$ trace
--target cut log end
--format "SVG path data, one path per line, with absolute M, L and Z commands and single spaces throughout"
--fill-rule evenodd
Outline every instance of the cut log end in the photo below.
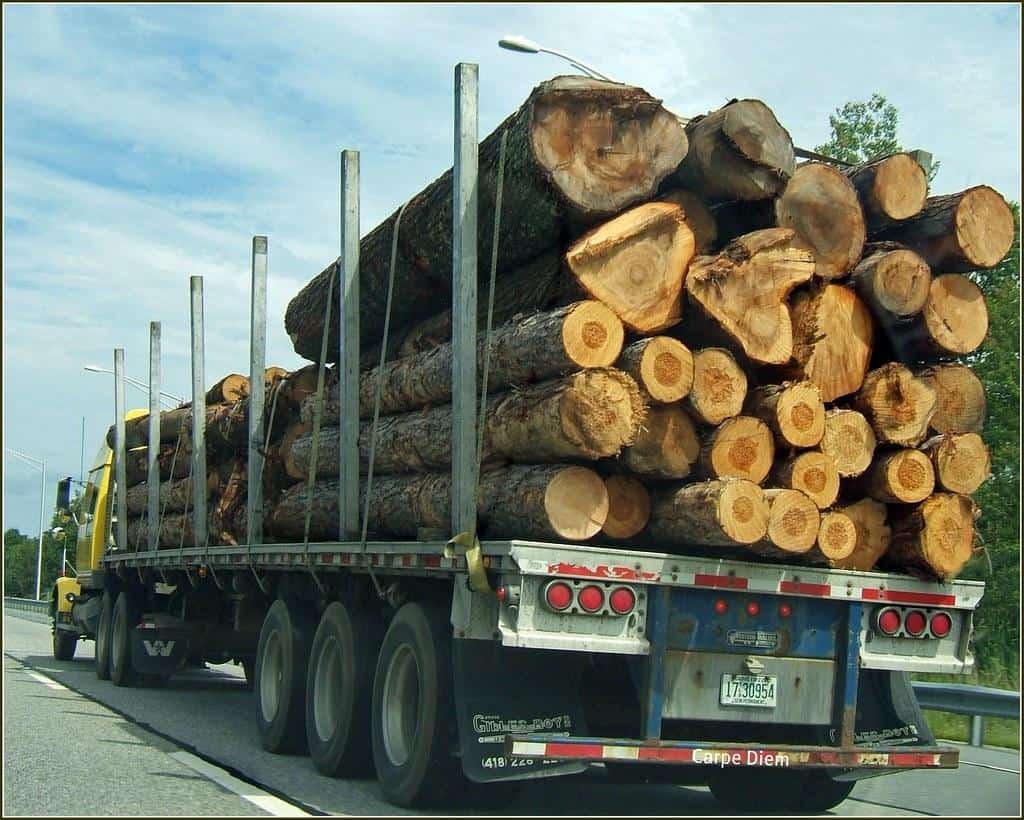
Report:
M 620 359 L 620 367 L 633 377 L 651 400 L 658 403 L 669 403 L 679 401 L 689 394 L 693 384 L 694 370 L 692 353 L 683 343 L 671 337 L 659 336 L 640 340 L 627 348 Z
M 832 458 L 841 477 L 853 477 L 861 475 L 870 466 L 876 446 L 875 434 L 867 420 L 861 413 L 853 410 L 833 409 L 826 413 L 823 435 L 819 446 L 821 450 Z
M 920 502 L 932 494 L 935 486 L 935 473 L 931 462 L 926 454 L 917 449 L 906 448 L 884 454 L 877 459 L 868 474 L 867 480 L 868 494 L 876 500 L 888 503 L 904 504 Z
M 741 544 L 751 544 L 763 538 L 766 533 L 769 515 L 768 507 L 761 489 L 754 483 L 740 479 L 728 482 L 721 495 L 717 512 L 723 532 L 734 541 Z
M 764 386 L 752 392 L 749 403 L 752 412 L 767 423 L 783 446 L 798 448 L 814 447 L 822 440 L 825 424 L 825 410 L 819 389 L 811 381 Z
M 988 312 L 984 296 L 980 288 L 965 276 L 958 274 L 945 274 L 932 279 L 927 301 L 922 314 L 930 340 L 938 349 L 940 355 L 955 356 L 964 355 L 977 349 L 984 340 L 988 330 Z
M 855 401 L 858 407 L 868 417 L 879 441 L 902 446 L 915 446 L 924 440 L 936 405 L 936 393 L 924 380 L 917 378 L 905 367 L 896 363 L 889 363 L 867 374 Z
M 972 495 L 988 477 L 991 471 L 991 460 L 989 450 L 980 436 L 974 432 L 963 434 L 949 434 L 936 437 L 922 445 L 922 449 L 930 457 L 938 485 L 950 492 Z
M 772 466 L 775 450 L 771 431 L 762 420 L 750 416 L 738 416 L 725 421 L 708 437 L 702 456 L 703 471 L 710 478 L 736 477 L 758 484 L 766 478 Z
M 976 508 L 970 497 L 949 493 L 936 493 L 920 504 L 894 517 L 892 543 L 885 557 L 886 566 L 948 580 L 956 577 L 973 554 L 975 540 L 974 525 Z
M 781 486 L 802 491 L 821 509 L 829 508 L 837 498 L 840 484 L 838 472 L 831 457 L 819 451 L 805 451 L 781 463 L 776 472 L 777 483 Z
M 612 366 L 622 350 L 624 335 L 622 323 L 611 310 L 600 302 L 588 300 L 574 304 L 567 314 L 562 325 L 562 341 L 566 357 L 581 369 Z
M 920 212 L 926 200 L 928 184 L 927 176 L 919 163 L 906 153 L 899 153 L 886 158 L 878 164 L 875 170 L 870 191 L 870 203 L 877 211 L 879 215 L 892 220 L 904 220 L 914 216 Z
M 760 487 L 746 480 L 730 478 L 691 484 L 665 489 L 655 494 L 652 504 L 650 527 L 651 535 L 656 541 L 679 545 L 726 546 L 755 543 L 766 536 L 769 513 L 768 504 Z
M 687 401 L 697 419 L 708 425 L 717 425 L 741 412 L 747 395 L 747 377 L 730 352 L 720 348 L 705 348 L 694 353 L 694 380 Z
M 650 408 L 634 444 L 623 451 L 622 460 L 627 468 L 637 474 L 659 479 L 682 479 L 690 475 L 693 466 L 700 456 L 700 441 L 694 423 L 688 414 L 678 405 L 658 405 Z
M 989 186 L 978 186 L 965 192 L 956 208 L 955 223 L 956 234 L 959 246 L 968 263 L 974 267 L 991 269 L 1001 261 L 1012 245 L 1014 233 L 1014 222 L 1012 212 L 1003 197 Z
M 813 547 L 819 536 L 819 510 L 813 501 L 801 491 L 785 489 L 765 490 L 765 496 L 769 504 L 769 514 L 767 532 L 767 538 L 775 547 L 788 553 L 797 554 L 805 553 Z
M 939 433 L 982 432 L 987 410 L 987 405 L 984 387 L 977 375 L 967 366 L 956 364 L 944 364 L 920 371 L 917 375 L 935 391 L 937 398 L 936 409 L 930 423 L 932 428 Z
M 560 470 L 549 480 L 544 495 L 544 506 L 550 526 L 560 536 L 573 541 L 585 540 L 599 533 L 607 520 L 609 509 L 609 494 L 601 477 L 592 470 L 583 467 L 571 466 Z
M 631 538 L 641 532 L 646 526 L 650 517 L 651 504 L 649 492 L 641 482 L 632 476 L 616 475 L 605 478 L 605 485 L 609 499 L 608 512 L 602 531 L 609 537 L 620 539 Z
M 930 269 L 921 257 L 906 248 L 886 251 L 879 251 L 866 256 L 854 270 L 851 279 L 858 292 L 874 310 L 877 319 L 883 322 L 914 316 L 923 310 L 928 299 L 929 289 L 932 279 Z
M 593 459 L 617 455 L 623 447 L 634 442 L 639 433 L 644 416 L 643 402 L 637 385 L 627 374 L 611 369 L 583 370 L 569 378 L 567 388 L 562 392 L 559 408 L 560 419 L 559 434 L 579 446 L 582 452 Z
M 871 571 L 889 547 L 892 533 L 887 518 L 887 508 L 885 504 L 866 498 L 838 509 L 853 521 L 856 531 L 856 541 L 854 549 L 847 557 L 840 559 L 834 564 L 835 568 L 860 571 Z
M 819 550 L 830 563 L 844 560 L 850 557 L 854 552 L 857 542 L 857 530 L 854 522 L 846 513 L 835 511 L 829 511 L 822 514 L 816 542 Z

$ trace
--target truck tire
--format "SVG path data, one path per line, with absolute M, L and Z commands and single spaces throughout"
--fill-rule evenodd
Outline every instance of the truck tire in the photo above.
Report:
M 341 602 L 333 602 L 324 611 L 312 643 L 306 688 L 306 730 L 310 754 L 317 770 L 332 777 L 369 775 L 373 770 L 372 760 L 365 753 L 370 744 L 370 726 L 375 660 L 381 633 L 377 620 L 363 613 L 351 612 Z
M 311 618 L 297 606 L 278 599 L 272 604 L 263 622 L 257 651 L 255 671 L 255 687 L 257 699 L 257 722 L 263 748 L 274 753 L 304 753 L 306 749 L 305 710 L 305 691 L 310 647 L 314 626 Z
M 714 772 L 708 784 L 714 797 L 725 806 L 740 813 L 757 813 L 787 811 L 806 813 L 820 813 L 839 805 L 851 794 L 856 781 L 835 781 L 824 770 L 803 770 L 781 771 L 769 768 L 724 768 Z
M 53 652 L 53 656 L 56 660 L 65 661 L 72 660 L 74 656 L 78 640 L 78 635 L 74 633 L 58 629 L 54 627 L 52 644 Z
M 454 705 L 451 657 L 451 630 L 446 613 L 440 608 L 410 601 L 402 606 L 391 621 L 378 657 L 374 678 L 371 732 L 374 764 L 385 798 L 394 805 L 408 807 L 435 804 L 454 792 L 454 787 L 462 781 L 461 762 L 455 755 L 458 743 Z
M 132 664 L 130 638 L 132 628 L 137 625 L 138 619 L 127 593 L 123 591 L 118 596 L 113 611 L 110 634 L 110 656 L 109 660 L 110 678 L 115 686 L 130 686 L 137 682 L 137 674 Z
M 112 593 L 108 590 L 103 593 L 101 605 L 101 612 L 95 639 L 95 669 L 98 680 L 110 680 L 110 644 L 114 602 Z

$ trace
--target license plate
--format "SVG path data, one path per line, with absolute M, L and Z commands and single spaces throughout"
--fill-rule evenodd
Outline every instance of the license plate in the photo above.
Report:
M 726 706 L 746 706 L 772 708 L 776 707 L 777 676 L 755 675 L 742 675 L 722 674 L 720 693 L 720 704 Z

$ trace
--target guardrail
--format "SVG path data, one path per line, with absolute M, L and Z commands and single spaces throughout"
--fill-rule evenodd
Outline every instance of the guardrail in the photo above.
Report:
M 918 681 L 913 681 L 913 689 L 921 708 L 963 715 L 971 717 L 969 740 L 971 746 L 984 746 L 984 717 L 996 717 L 1020 720 L 1020 695 L 1019 691 L 1005 690 L 975 685 Z
M 46 614 L 49 613 L 50 602 L 47 600 L 38 601 L 33 599 L 29 599 L 5 596 L 4 599 L 4 606 L 17 610 Z

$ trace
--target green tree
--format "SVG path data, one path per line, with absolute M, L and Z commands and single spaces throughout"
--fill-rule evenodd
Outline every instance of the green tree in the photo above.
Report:
M 4 595 L 15 597 L 34 598 L 36 585 L 37 551 L 38 538 L 28 536 L 11 527 L 4 534 Z M 72 568 L 75 564 L 78 527 L 73 516 L 65 516 L 55 511 L 43 536 L 43 544 L 40 593 L 43 598 L 47 599 L 60 572 L 61 555 L 66 544 L 67 559 Z M 71 502 L 71 511 L 80 518 L 82 498 L 79 494 Z M 54 529 L 59 527 L 62 531 L 54 534 Z

